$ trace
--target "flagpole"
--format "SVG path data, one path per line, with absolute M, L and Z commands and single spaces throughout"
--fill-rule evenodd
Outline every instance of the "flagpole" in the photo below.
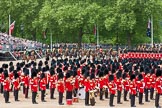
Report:
M 153 40 L 154 36 L 153 38 L 153 16 L 151 14 L 151 45 L 153 48 L 153 42 L 154 44 Z
M 99 35 L 98 24 L 97 25 L 97 49 L 99 46 Z
M 52 31 L 51 34 L 51 40 L 50 38 L 51 42 L 51 53 L 52 51 Z
M 11 21 L 10 17 L 10 13 L 9 16 L 9 37 L 11 35 L 10 28 Z

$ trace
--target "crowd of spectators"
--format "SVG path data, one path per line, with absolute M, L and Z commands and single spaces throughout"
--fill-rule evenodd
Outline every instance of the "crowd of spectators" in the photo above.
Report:
M 33 49 L 40 48 L 42 47 L 42 43 L 35 41 L 25 39 L 17 37 L 9 36 L 8 34 L 4 33 L 0 33 L 0 50 L 6 51 L 10 50 L 11 51 L 18 50 Z

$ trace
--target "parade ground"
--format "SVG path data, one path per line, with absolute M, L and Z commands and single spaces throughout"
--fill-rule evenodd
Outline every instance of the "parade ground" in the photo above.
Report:
M 41 102 L 40 92 L 39 90 L 38 95 L 36 101 L 39 103 L 37 104 L 32 104 L 31 94 L 32 94 L 30 90 L 29 91 L 29 98 L 27 99 L 25 99 L 25 95 L 24 97 L 22 90 L 22 86 L 21 89 L 19 92 L 19 100 L 21 101 L 16 102 L 14 101 L 13 92 L 10 92 L 10 96 L 9 100 L 11 103 L 6 104 L 3 97 L 3 94 L 0 94 L 0 108 L 64 108 L 68 107 L 73 108 L 109 108 L 109 99 L 105 99 L 102 101 L 99 100 L 99 96 L 95 98 L 96 102 L 95 106 L 85 106 L 85 101 L 80 99 L 78 103 L 73 103 L 73 105 L 67 105 L 66 102 L 65 98 L 65 94 L 64 92 L 64 97 L 63 101 L 64 105 L 59 105 L 58 102 L 58 93 L 56 89 L 55 92 L 55 98 L 57 99 L 51 100 L 50 98 L 49 89 L 46 90 L 46 94 L 47 92 L 45 99 L 48 102 Z M 136 104 L 135 104 L 137 108 L 155 108 L 155 100 L 150 100 L 150 102 L 145 102 L 143 96 L 143 101 L 144 105 L 139 105 L 138 102 L 138 97 L 136 97 Z M 130 101 L 123 101 L 123 97 L 122 95 L 121 102 L 124 104 L 117 104 L 116 96 L 114 99 L 114 103 L 115 107 L 113 108 L 130 108 Z M 0 66 L 4 63 L 10 63 L 8 62 L 0 62 Z M 14 65 L 15 64 L 19 61 L 13 61 Z M 162 101 L 160 99 L 160 105 L 162 105 Z M 38 59 L 37 62 L 39 61 Z

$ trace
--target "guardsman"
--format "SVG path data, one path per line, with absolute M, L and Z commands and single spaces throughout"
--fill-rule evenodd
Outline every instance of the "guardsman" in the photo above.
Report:
M 50 77 L 49 81 L 50 89 L 50 99 L 56 99 L 54 96 L 54 92 L 56 87 L 56 83 L 57 77 L 55 73 L 54 68 L 51 67 L 50 72 Z
M 37 75 L 35 71 L 33 71 L 31 75 L 31 82 L 30 82 L 32 94 L 32 103 L 35 104 L 39 104 L 36 102 L 36 98 L 38 89 L 38 82 Z
M 74 72 L 73 77 L 75 81 L 74 84 L 74 88 L 73 93 L 74 91 L 74 97 L 77 97 L 77 95 L 79 87 L 79 78 L 77 74 L 77 70 L 74 70 Z
M 14 73 L 13 85 L 14 89 L 14 95 L 15 101 L 19 101 L 18 98 L 18 96 L 20 88 L 20 81 L 19 76 L 16 70 L 15 69 L 13 73 Z
M 72 74 L 72 71 L 69 70 L 66 74 L 66 75 L 65 79 L 66 77 L 65 81 L 66 93 L 66 100 L 68 105 L 71 105 L 72 103 L 72 96 L 73 86 L 74 82 Z
M 109 78 L 108 73 L 108 69 L 105 69 L 104 72 L 104 82 L 105 84 L 104 85 L 106 86 L 105 93 L 105 98 L 108 99 L 108 76 Z
M 11 83 L 9 79 L 8 73 L 5 69 L 4 74 L 4 76 L 3 89 L 5 101 L 5 103 L 10 103 L 9 100 L 9 94 L 11 87 Z
M 144 79 L 145 85 L 145 102 L 150 102 L 148 99 L 148 93 L 150 89 L 151 84 L 150 81 L 150 73 L 148 67 L 145 71 L 145 75 Z
M 119 71 L 116 73 L 117 81 L 116 79 L 117 91 L 117 104 L 122 104 L 121 100 L 122 86 L 122 77 L 121 79 L 122 75 L 122 73 L 123 72 Z
M 110 92 L 110 96 L 109 105 L 110 107 L 114 107 L 116 105 L 113 105 L 114 97 L 116 92 L 116 88 L 114 80 L 114 75 L 109 75 L 109 82 L 108 87 Z
M 156 76 L 153 68 L 151 71 L 150 79 L 149 80 L 151 84 L 150 89 L 150 99 L 153 100 L 154 100 L 153 96 L 154 98 L 154 90 L 155 86 Z
M 98 73 L 99 71 L 99 82 L 100 94 L 100 100 L 104 100 L 103 97 L 103 93 L 104 93 L 103 89 L 104 85 L 103 72 L 102 73 L 99 69 Z
M 122 81 L 124 88 L 124 101 L 129 101 L 127 100 L 127 96 L 129 89 L 129 78 L 128 78 L 126 73 L 123 73 L 122 77 L 123 79 L 123 83 Z
M 157 108 L 161 108 L 159 104 L 160 96 L 162 93 L 162 82 L 161 78 L 162 72 L 160 69 L 157 69 L 156 74 L 156 78 L 157 76 L 155 83 L 155 88 L 156 92 L 155 99 L 155 107 Z
M 46 73 L 42 72 L 40 78 L 40 84 L 41 96 L 41 100 L 42 102 L 46 102 L 44 98 L 45 98 L 46 87 L 46 83 L 45 74 Z
M 30 81 L 29 74 L 29 69 L 26 68 L 25 71 L 24 76 L 25 74 L 24 81 L 24 85 L 25 91 L 24 89 L 25 93 L 25 98 L 28 98 L 28 94 L 29 86 L 29 79 Z
M 85 96 L 85 105 L 88 106 L 89 106 L 89 95 L 90 85 L 90 81 L 89 72 L 85 72 L 85 80 L 84 81 L 85 93 L 86 91 Z
M 139 92 L 139 98 L 138 96 L 139 100 L 139 104 L 141 105 L 145 104 L 142 102 L 144 90 L 144 86 L 143 75 L 141 74 L 138 75 L 137 88 Z
M 131 101 L 130 104 L 131 102 L 131 107 L 136 107 L 135 104 L 135 100 L 136 92 L 136 88 L 135 75 L 133 73 L 130 78 L 130 85 L 129 83 L 130 91 L 130 97 Z
M 64 76 L 62 72 L 61 71 L 58 75 L 57 90 L 58 88 L 59 96 L 59 100 L 58 101 L 59 105 L 64 105 L 63 100 L 63 98 L 64 88 L 65 90 L 64 85 L 64 81 L 63 80 Z

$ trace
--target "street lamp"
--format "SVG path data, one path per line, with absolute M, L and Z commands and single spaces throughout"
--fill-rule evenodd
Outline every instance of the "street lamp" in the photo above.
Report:
M 22 24 L 21 23 L 20 28 L 22 37 L 23 39 L 23 37 L 24 25 Z

